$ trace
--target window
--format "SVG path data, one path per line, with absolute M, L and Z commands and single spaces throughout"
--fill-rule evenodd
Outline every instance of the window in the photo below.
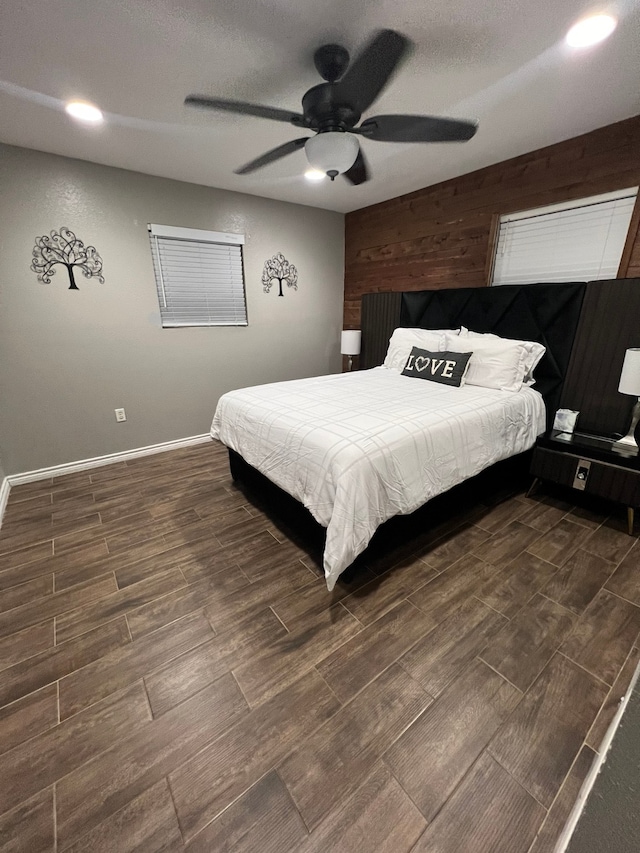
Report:
M 584 281 L 616 278 L 638 191 L 636 187 L 628 189 L 527 211 L 501 216 L 492 279 L 492 285 L 517 284 L 541 282 Z
M 231 325 L 247 325 L 247 316 L 244 283 L 242 247 L 245 235 L 150 224 L 149 229 L 157 290 L 163 327 Z

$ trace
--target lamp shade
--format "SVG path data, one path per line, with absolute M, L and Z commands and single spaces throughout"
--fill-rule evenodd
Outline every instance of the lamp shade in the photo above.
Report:
M 631 348 L 626 350 L 619 385 L 619 392 L 635 396 L 640 396 L 640 348 Z
M 361 330 L 343 330 L 341 337 L 341 354 L 346 355 L 357 355 L 360 353 L 361 341 Z
M 310 165 L 332 177 L 345 172 L 355 163 L 359 150 L 359 143 L 355 136 L 349 133 L 336 131 L 321 132 L 308 139 L 305 145 L 305 152 Z

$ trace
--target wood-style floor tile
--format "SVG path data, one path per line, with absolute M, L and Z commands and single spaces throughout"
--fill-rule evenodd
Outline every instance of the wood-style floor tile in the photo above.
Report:
M 511 522 L 517 520 L 525 520 L 521 517 L 526 513 L 526 508 L 520 501 L 515 498 L 511 498 L 501 502 L 491 507 L 482 510 L 474 519 L 474 524 L 478 527 L 491 533 L 495 533 Z
M 565 608 L 541 595 L 536 595 L 495 637 L 492 643 L 481 654 L 481 658 L 504 677 L 522 691 L 526 691 L 534 681 L 573 628 L 575 617 Z
M 472 597 L 418 642 L 405 654 L 399 660 L 400 665 L 433 696 L 438 696 L 447 685 L 451 681 L 479 654 L 490 640 L 506 623 L 507 619 Z
M 202 612 L 203 607 L 212 591 L 217 586 L 206 579 L 183 587 L 172 593 L 162 596 L 143 606 L 128 612 L 126 616 L 133 640 L 174 622 L 186 616 Z
M 545 814 L 543 807 L 489 756 L 484 754 L 434 820 L 427 828 L 413 849 L 411 853 L 499 853 L 526 853 Z
M 130 733 L 150 719 L 150 711 L 142 683 L 137 683 L 123 692 L 112 695 L 75 716 L 15 747 L 2 756 L 2 773 L 0 777 L 0 814 L 65 776 L 91 758 L 109 748 L 115 741 Z
M 42 599 L 28 603 L 0 615 L 0 638 L 9 635 L 80 606 L 94 601 L 117 590 L 115 579 L 112 575 L 107 575 L 58 593 L 51 594 Z
M 572 635 L 562 647 L 561 651 L 568 657 L 610 685 L 614 682 L 624 662 L 640 631 L 640 608 L 621 598 L 602 589 L 578 621 Z
M 476 661 L 437 698 L 388 751 L 384 758 L 397 779 L 427 820 L 432 820 L 449 796 L 520 699 L 520 692 L 480 661 Z
M 288 792 L 276 772 L 272 771 L 255 784 L 216 819 L 207 825 L 185 849 L 190 853 L 278 853 L 287 850 L 297 850 L 299 846 L 308 836 L 307 829 Z
M 501 728 L 489 747 L 489 751 L 509 773 L 525 787 L 546 808 L 550 807 L 584 740 L 606 695 L 606 687 L 592 676 L 557 653 L 547 666 L 506 723 Z
M 103 569 L 104 562 L 100 559 L 107 555 L 105 543 L 99 541 L 69 554 L 54 556 L 49 555 L 45 558 L 28 563 L 0 573 L 0 591 L 35 578 L 54 573 L 56 577 L 55 588 L 57 592 L 76 584 L 82 583 L 112 571 L 113 565 L 108 565 Z M 60 584 L 59 577 L 67 573 L 75 573 L 75 579 L 70 583 Z
M 262 611 L 266 606 L 275 605 L 280 601 L 284 600 L 286 594 L 291 592 L 290 584 L 286 576 L 276 575 L 263 583 L 257 584 L 251 584 L 229 594 L 223 591 L 212 593 L 203 604 L 205 608 L 205 614 L 216 631 L 222 631 L 233 626 L 237 622 L 238 618 Z
M 605 588 L 621 597 L 626 599 L 640 607 L 640 544 L 636 543 L 622 561 L 606 583 Z
M 545 495 L 541 497 L 537 495 L 531 498 L 523 497 L 519 498 L 522 502 L 525 508 L 525 513 L 519 518 L 522 522 L 538 530 L 542 533 L 546 532 L 558 523 L 567 513 L 571 509 L 571 505 L 565 501 L 560 500 L 552 496 Z
M 446 570 L 411 594 L 409 601 L 419 608 L 425 615 L 425 620 L 428 619 L 432 628 L 456 610 L 480 589 L 483 583 L 495 573 L 495 568 L 470 553 L 456 562 Z
M 179 569 L 168 569 L 129 586 L 102 596 L 98 601 L 63 613 L 56 618 L 56 642 L 62 642 L 82 634 L 100 625 L 178 589 L 186 586 L 186 581 Z
M 525 551 L 519 555 L 515 559 L 498 570 L 477 590 L 476 595 L 482 601 L 508 618 L 512 618 L 557 572 L 558 568 L 552 564 L 540 559 Z
M 60 716 L 63 720 L 91 704 L 141 678 L 147 673 L 211 638 L 212 632 L 209 623 L 199 614 L 195 614 L 103 655 L 98 659 L 61 679 L 59 687 Z
M 313 576 L 307 567 L 300 563 L 309 575 L 310 582 L 303 587 L 295 590 L 287 583 L 287 589 L 288 595 L 281 595 L 272 604 L 273 609 L 284 624 L 288 626 L 306 617 L 316 616 L 327 610 L 343 600 L 349 593 L 350 587 L 339 580 L 332 592 L 328 593 L 324 580 Z M 365 581 L 371 579 L 372 574 L 365 570 L 367 574 L 363 582 L 359 579 L 355 582 L 356 586 Z M 280 574 L 278 577 L 284 580 L 284 576 Z
M 52 540 L 49 540 L 13 550 L 9 549 L 4 549 L 0 542 L 0 553 L 2 569 L 6 570 L 48 557 L 53 555 L 53 545 Z
M 369 685 L 320 729 L 297 748 L 278 768 L 280 775 L 290 792 L 308 827 L 312 829 L 358 787 L 372 771 L 382 755 L 432 700 L 399 666 L 392 666 Z
M 53 788 L 49 787 L 0 816 L 0 841 L 2 853 L 55 853 L 56 847 L 55 837 Z
M 24 659 L 0 672 L 0 706 L 13 701 L 82 668 L 131 642 L 124 617 L 89 632 L 81 637 L 56 646 L 51 645 L 41 652 Z
M 568 558 L 587 542 L 594 532 L 590 529 L 564 518 L 534 542 L 526 546 L 529 552 L 560 567 L 564 565 Z
M 470 524 L 453 531 L 442 539 L 438 540 L 431 547 L 421 551 L 421 559 L 437 572 L 442 572 L 466 554 L 480 546 L 489 539 L 489 532 Z
M 19 632 L 10 635 L 0 640 L 0 671 L 40 652 L 54 645 L 54 618 L 40 624 L 32 626 Z
M 189 841 L 249 787 L 258 780 L 338 709 L 340 705 L 318 673 L 311 671 L 270 700 L 252 711 L 229 731 L 168 777 L 183 836 Z
M 62 779 L 56 786 L 58 839 L 63 848 L 76 841 L 117 812 L 184 763 L 189 768 L 189 761 L 236 722 L 248 714 L 248 708 L 233 678 L 228 674 L 161 717 L 113 742 L 107 750 Z
M 379 766 L 350 798 L 327 816 L 317 827 L 306 842 L 302 844 L 297 853 L 380 853 L 409 853 L 427 823 L 418 810 L 386 767 Z
M 83 837 L 76 843 L 65 849 L 67 853 L 115 853 L 180 853 L 184 847 L 171 797 L 166 780 L 162 780 L 129 803 L 121 810 Z
M 289 626 L 289 633 L 272 641 L 270 645 L 254 655 L 251 660 L 233 668 L 234 675 L 250 705 L 254 706 L 266 701 L 297 679 L 301 674 L 312 667 L 324 657 L 330 654 L 361 631 L 362 625 L 339 604 L 333 608 L 312 616 L 307 616 Z
M 581 788 L 592 766 L 596 756 L 594 751 L 588 746 L 584 744 L 551 807 L 532 848 L 529 853 L 554 853 L 556 845 L 580 793 Z
M 58 722 L 57 689 L 56 684 L 51 684 L 12 703 L 0 709 L 0 755 L 17 745 L 55 726 Z
M 578 614 L 582 613 L 611 575 L 616 564 L 583 550 L 578 550 L 569 558 L 542 590 L 543 594 L 567 608 Z
M 251 583 L 261 582 L 267 579 L 273 574 L 283 570 L 284 565 L 291 580 L 292 589 L 299 589 L 307 586 L 315 579 L 315 575 L 310 569 L 300 562 L 300 559 L 306 556 L 305 552 L 289 542 L 281 544 L 274 540 L 266 548 L 251 555 L 238 564 Z
M 288 632 L 270 609 L 265 609 L 261 614 L 240 621 L 237 626 L 171 661 L 144 678 L 152 710 L 156 717 L 178 704 L 230 670 L 250 660 Z
M 588 539 L 583 547 L 590 552 L 610 561 L 617 563 L 622 560 L 636 542 L 638 538 L 628 535 L 625 518 L 624 522 L 622 517 L 613 517 L 600 526 Z
M 481 559 L 498 568 L 508 564 L 540 538 L 540 532 L 519 521 L 513 521 L 504 527 L 480 544 L 473 546 L 473 553 Z
M 436 573 L 434 569 L 418 558 L 408 558 L 386 573 L 379 575 L 373 580 L 363 585 L 357 590 L 348 595 L 343 601 L 344 606 L 365 625 L 371 624 L 386 612 L 396 605 L 398 601 L 407 597 L 435 577 Z
M 343 644 L 334 652 L 328 655 L 317 665 L 317 669 L 341 701 L 346 702 L 368 683 L 394 662 L 427 632 L 428 626 L 421 611 L 405 600 Z

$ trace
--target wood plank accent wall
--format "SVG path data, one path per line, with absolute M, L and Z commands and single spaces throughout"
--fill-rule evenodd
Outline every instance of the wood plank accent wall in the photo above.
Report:
M 561 399 L 561 407 L 580 411 L 577 428 L 582 431 L 605 435 L 625 433 L 631 421 L 631 410 L 636 399 L 617 391 L 626 349 L 640 346 L 640 278 L 630 279 L 604 281 L 588 284 Z
M 371 292 L 420 290 L 430 288 L 481 287 L 487 285 L 498 215 L 625 188 L 640 184 L 640 115 L 632 118 L 430 187 L 347 214 L 345 237 L 345 289 L 344 328 L 360 328 L 361 295 Z M 640 277 L 640 217 L 634 215 L 624 260 L 627 268 L 620 271 L 620 277 Z

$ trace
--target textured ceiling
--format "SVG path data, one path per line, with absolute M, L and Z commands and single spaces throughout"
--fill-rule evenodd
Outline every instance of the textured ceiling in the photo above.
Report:
M 640 0 L 623 0 L 594 7 L 590 0 L 332 0 L 253 0 L 233 3 L 208 0 L 4 0 L 0 6 L 0 141 L 161 176 L 341 211 L 357 209 L 640 113 Z M 235 176 L 232 169 L 299 134 L 294 127 L 263 120 L 190 110 L 182 105 L 187 93 L 210 94 L 299 110 L 301 95 L 319 80 L 311 59 L 315 47 L 334 40 L 354 52 L 381 26 L 399 30 L 414 41 L 416 49 L 368 113 L 412 112 L 477 119 L 481 123 L 475 139 L 463 144 L 414 145 L 362 142 L 374 177 L 365 185 L 353 188 L 344 179 L 312 185 L 302 177 L 307 163 L 302 151 L 249 176 Z M 605 44 L 573 52 L 562 41 L 570 24 L 593 9 L 612 11 L 621 19 L 617 30 Z M 108 120 L 99 129 L 80 126 L 63 113 L 62 104 L 71 97 L 93 101 L 105 111 Z

